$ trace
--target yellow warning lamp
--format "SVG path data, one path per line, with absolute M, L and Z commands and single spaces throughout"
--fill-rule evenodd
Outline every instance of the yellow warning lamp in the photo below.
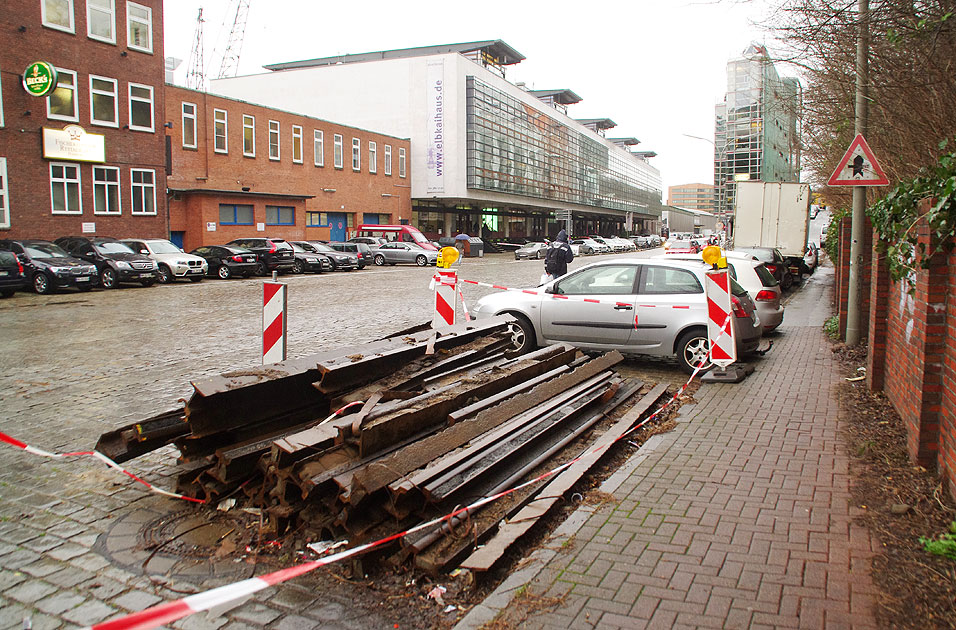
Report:
M 458 260 L 459 256 L 459 251 L 454 247 L 443 247 L 439 252 L 436 265 L 440 268 L 450 268 L 452 264 Z
M 711 245 L 704 248 L 701 254 L 704 262 L 716 268 L 722 269 L 727 267 L 727 260 L 722 254 L 720 247 L 713 245 Z

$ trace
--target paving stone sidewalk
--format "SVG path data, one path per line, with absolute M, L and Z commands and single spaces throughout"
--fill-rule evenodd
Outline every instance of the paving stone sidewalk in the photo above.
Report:
M 676 430 L 654 438 L 602 487 L 616 497 L 616 504 L 578 510 L 525 565 L 459 624 L 459 628 L 475 628 L 499 614 L 522 628 L 876 628 L 870 605 L 875 591 L 868 572 L 875 543 L 865 529 L 852 523 L 855 508 L 850 505 L 848 463 L 840 433 L 836 387 L 840 379 L 821 328 L 829 312 L 832 266 L 813 275 L 791 301 L 772 352 L 757 362 L 757 371 L 741 384 L 703 385 L 695 396 L 697 404 L 682 407 Z M 558 603 L 542 612 L 536 596 L 554 597 Z

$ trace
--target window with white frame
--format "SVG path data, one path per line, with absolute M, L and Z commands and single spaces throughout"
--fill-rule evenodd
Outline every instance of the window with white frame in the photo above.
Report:
M 391 145 L 386 144 L 384 147 L 384 173 L 387 177 L 392 175 L 392 149 Z
M 81 185 L 79 164 L 66 163 L 50 162 L 51 199 L 52 214 L 82 214 L 82 210 L 80 190 Z
M 6 170 L 6 158 L 0 158 L 0 228 L 10 228 L 9 203 L 9 195 Z
M 77 76 L 76 72 L 56 67 L 58 79 L 56 88 L 47 98 L 47 117 L 51 119 L 78 122 L 78 103 L 76 86 Z
M 243 115 L 243 155 L 249 157 L 255 157 L 256 150 L 255 147 L 255 120 L 254 116 L 248 115 Z
M 129 83 L 129 127 L 133 130 L 154 132 L 154 112 L 153 89 L 151 86 Z
M 217 153 L 228 153 L 227 134 L 227 122 L 228 118 L 226 110 L 214 109 L 214 151 Z
M 335 168 L 343 168 L 344 159 L 343 152 L 343 137 L 339 134 L 334 134 L 333 139 L 333 162 Z
M 185 148 L 197 148 L 197 139 L 196 130 L 197 126 L 196 111 L 196 104 L 182 101 L 182 146 Z
M 399 178 L 406 178 L 406 149 L 399 147 Z
M 156 215 L 155 198 L 155 171 L 146 169 L 131 169 L 131 213 L 135 215 Z
M 357 138 L 352 138 L 352 167 L 353 171 L 359 171 L 361 158 L 360 157 L 360 140 Z
M 324 166 L 324 132 L 321 130 L 314 130 L 314 144 L 313 148 L 314 154 L 314 165 L 320 167 Z
M 41 21 L 44 26 L 71 33 L 75 33 L 74 22 L 74 11 L 73 0 L 41 0 Z
M 369 163 L 368 167 L 369 173 L 373 173 L 373 174 L 377 172 L 377 142 L 370 141 L 368 145 L 369 147 Z
M 127 44 L 130 49 L 148 53 L 152 53 L 152 29 L 151 8 L 131 2 L 127 2 Z
M 101 166 L 93 166 L 93 192 L 94 214 L 121 215 L 120 194 L 119 169 L 115 167 Z
M 294 163 L 303 163 L 302 131 L 302 127 L 297 125 L 292 125 L 292 158 Z
M 279 121 L 271 120 L 269 122 L 269 160 L 279 160 L 281 156 L 280 135 L 280 125 Z
M 115 11 L 114 0 L 86 0 L 87 6 L 87 14 L 88 36 L 93 39 L 113 44 L 116 44 L 115 29 Z
M 91 124 L 102 126 L 118 127 L 118 115 L 117 110 L 118 92 L 117 83 L 115 79 L 90 75 Z

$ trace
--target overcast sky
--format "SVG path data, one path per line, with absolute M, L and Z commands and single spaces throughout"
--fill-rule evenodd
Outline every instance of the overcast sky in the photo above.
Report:
M 570 88 L 584 100 L 568 108 L 571 118 L 610 118 L 619 125 L 606 133 L 610 137 L 636 137 L 642 142 L 638 148 L 659 153 L 651 162 L 662 172 L 665 200 L 667 185 L 713 181 L 713 145 L 705 141 L 689 138 L 685 134 L 713 139 L 714 105 L 724 98 L 727 60 L 739 56 L 752 40 L 768 44 L 773 54 L 773 38 L 755 25 L 765 19 L 767 0 L 642 0 L 585 2 L 509 0 L 499 2 L 340 0 L 252 0 L 239 65 L 239 75 L 261 72 L 265 64 L 345 54 L 450 43 L 502 39 L 528 59 L 506 70 L 510 82 L 524 81 L 534 89 Z M 194 38 L 198 8 L 203 7 L 206 75 L 217 76 L 225 43 L 234 15 L 235 0 L 166 0 L 165 5 L 165 54 L 184 60 L 176 74 L 176 83 L 183 84 Z

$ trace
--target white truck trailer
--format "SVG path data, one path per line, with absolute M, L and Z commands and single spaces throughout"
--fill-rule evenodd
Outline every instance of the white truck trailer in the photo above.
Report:
M 784 257 L 794 280 L 800 280 L 803 274 L 810 272 L 804 261 L 808 238 L 811 193 L 809 184 L 790 182 L 741 181 L 736 184 L 736 205 L 733 240 L 735 247 L 759 246 L 777 248 Z

